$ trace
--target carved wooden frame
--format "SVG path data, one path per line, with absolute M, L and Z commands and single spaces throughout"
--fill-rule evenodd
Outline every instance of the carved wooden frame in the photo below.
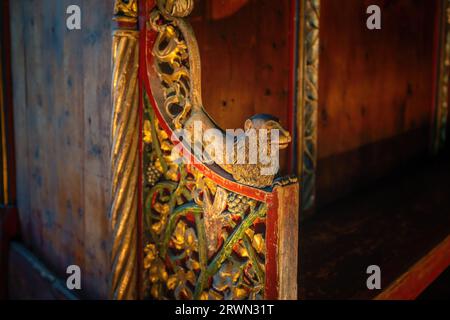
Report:
M 162 138 L 167 149 L 179 141 L 172 135 L 177 128 L 189 128 L 188 121 L 199 120 L 207 128 L 218 128 L 202 107 L 200 81 L 200 59 L 195 38 L 187 22 L 183 18 L 192 11 L 193 0 L 116 0 L 115 11 L 116 29 L 113 34 L 113 76 L 112 83 L 113 109 L 111 129 L 112 147 L 111 155 L 112 193 L 110 224 L 112 231 L 112 264 L 110 296 L 115 299 L 146 298 L 148 290 L 157 299 L 162 285 L 177 298 L 182 294 L 191 298 L 254 298 L 258 296 L 268 299 L 297 299 L 298 207 L 299 190 L 297 180 L 293 177 L 260 182 L 239 181 L 240 175 L 232 168 L 195 162 L 191 165 L 185 165 L 171 176 L 170 168 L 161 154 Z M 198 251 L 197 274 L 178 265 L 172 269 L 173 274 L 166 273 L 167 247 L 179 225 L 178 215 L 195 219 L 196 231 L 196 248 L 190 251 Z M 246 256 L 245 268 L 257 269 L 255 278 L 263 285 L 256 289 L 247 283 L 245 289 L 228 287 L 227 295 L 211 290 L 213 279 L 222 269 L 238 246 L 245 247 Z M 146 210 L 159 214 L 157 222 L 165 227 L 168 238 L 157 233 L 165 247 L 149 242 L 144 246 L 143 231 L 149 227 L 145 219 Z M 221 242 L 214 238 L 214 230 L 220 230 L 223 238 L 222 227 L 214 227 L 217 221 L 223 221 L 222 212 L 226 209 L 228 215 L 235 204 L 231 198 L 243 203 L 236 212 L 242 218 L 230 230 L 231 234 Z M 257 222 L 264 224 L 261 252 L 264 258 L 261 266 L 258 259 L 254 260 L 253 240 L 247 241 L 247 231 L 256 236 L 256 231 L 249 230 Z M 157 203 L 162 194 L 158 194 L 157 184 L 163 184 L 162 188 L 169 186 L 170 203 Z M 176 271 L 189 280 L 196 276 L 195 291 L 179 284 Z M 169 105 L 175 100 L 184 109 L 173 116 Z M 148 184 L 143 177 L 151 168 L 152 181 L 150 194 L 145 189 Z M 173 195 L 189 184 L 180 205 Z M 157 155 L 150 163 L 143 157 L 148 153 L 147 148 Z M 173 96 L 170 87 L 176 81 L 174 90 L 184 89 Z M 171 63 L 171 72 L 164 71 L 163 63 Z M 189 175 L 192 180 L 179 182 Z M 157 230 L 156 223 L 151 223 L 152 230 Z M 162 176 L 169 181 L 160 182 Z M 184 83 L 180 82 L 181 77 L 186 77 Z

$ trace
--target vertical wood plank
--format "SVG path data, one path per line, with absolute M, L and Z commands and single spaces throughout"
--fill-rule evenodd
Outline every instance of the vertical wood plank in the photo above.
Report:
M 13 103 L 15 115 L 14 120 L 14 128 L 16 160 L 16 168 L 17 194 L 20 195 L 20 201 L 17 202 L 18 210 L 22 226 L 22 235 L 27 242 L 32 242 L 31 231 L 30 204 L 29 199 L 30 193 L 28 179 L 28 154 L 27 143 L 28 139 L 27 122 L 27 102 L 25 56 L 24 29 L 26 26 L 23 22 L 24 13 L 22 4 L 18 1 L 10 1 L 10 19 L 11 41 L 11 59 L 13 94 Z
M 83 58 L 85 71 L 84 82 L 84 100 L 85 110 L 83 122 L 84 126 L 84 139 L 85 143 L 83 152 L 85 165 L 85 195 L 84 200 L 85 220 L 85 229 L 84 238 L 86 243 L 85 254 L 85 261 L 88 272 L 85 277 L 87 287 L 90 292 L 94 292 L 96 296 L 108 297 L 108 283 L 110 270 L 109 255 L 109 233 L 107 215 L 109 210 L 110 188 L 109 154 L 110 146 L 110 121 L 112 110 L 111 89 L 111 25 L 113 9 L 113 1 L 108 1 L 96 2 L 96 10 L 84 10 L 84 17 Z M 84 6 L 88 7 L 91 1 L 84 1 Z
M 84 259 L 85 244 L 84 237 L 84 173 L 83 148 L 84 144 L 83 123 L 84 112 L 83 97 L 83 80 L 84 74 L 82 48 L 80 44 L 82 39 L 82 30 L 68 30 L 66 26 L 66 8 L 70 5 L 78 5 L 82 8 L 80 1 L 62 0 L 55 5 L 57 18 L 56 27 L 62 38 L 60 47 L 54 48 L 60 65 L 56 73 L 59 82 L 55 85 L 59 94 L 56 95 L 55 130 L 57 153 L 57 173 L 55 177 L 58 182 L 59 191 L 55 213 L 58 215 L 58 227 L 61 231 L 57 238 L 63 245 L 65 252 L 60 269 L 65 271 L 68 265 L 75 264 L 80 266 L 83 274 L 82 281 L 83 295 L 86 296 L 84 283 L 86 270 Z
M 39 65 L 43 60 L 39 48 L 42 42 L 41 30 L 43 17 L 42 16 L 44 10 L 40 1 L 27 0 L 29 1 L 20 2 L 24 13 L 20 23 L 24 25 L 25 68 L 26 76 L 26 95 L 27 103 L 25 112 L 26 114 L 26 122 L 25 127 L 27 131 L 26 147 L 28 158 L 28 167 L 19 169 L 28 170 L 28 180 L 24 183 L 28 183 L 30 188 L 29 199 L 30 228 L 31 240 L 28 244 L 36 253 L 42 255 L 45 250 L 43 247 L 43 235 L 42 230 L 43 220 L 44 194 L 48 194 L 43 176 L 43 167 L 46 160 L 46 156 L 41 150 L 41 145 L 42 127 L 46 127 L 45 121 L 43 86 L 41 85 L 44 81 L 42 66 Z
M 83 272 L 81 296 L 99 298 L 107 296 L 109 270 L 108 242 L 109 234 L 107 219 L 109 192 L 109 132 L 111 108 L 110 91 L 111 69 L 111 18 L 113 10 L 113 0 L 95 2 L 84 0 L 11 1 L 11 13 L 14 101 L 17 156 L 17 176 L 18 204 L 21 217 L 23 238 L 26 245 L 60 276 L 65 276 L 66 267 L 70 264 L 78 264 Z M 79 5 L 82 11 L 82 30 L 69 31 L 66 27 L 66 7 L 71 4 Z

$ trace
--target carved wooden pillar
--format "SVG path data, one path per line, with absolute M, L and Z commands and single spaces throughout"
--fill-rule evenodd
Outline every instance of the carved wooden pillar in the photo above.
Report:
M 110 221 L 113 240 L 112 245 L 111 299 L 132 299 L 137 298 L 137 240 L 138 232 L 137 228 L 138 208 L 138 174 L 139 154 L 138 150 L 139 130 L 139 98 L 138 81 L 139 59 L 139 46 L 137 26 L 137 0 L 117 0 L 114 8 L 115 20 L 117 27 L 113 33 L 112 56 L 113 71 L 112 90 L 113 111 L 111 126 L 111 139 L 112 145 L 111 156 L 112 198 L 111 202 Z

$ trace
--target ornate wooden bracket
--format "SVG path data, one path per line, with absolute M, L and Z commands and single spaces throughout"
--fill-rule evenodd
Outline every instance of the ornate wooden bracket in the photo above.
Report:
M 136 297 L 162 299 L 297 299 L 297 255 L 299 190 L 297 178 L 278 178 L 275 172 L 265 175 L 260 173 L 264 165 L 260 161 L 253 164 L 241 164 L 232 159 L 226 162 L 214 152 L 207 152 L 209 161 L 199 158 L 195 151 L 196 147 L 204 147 L 205 141 L 195 137 L 197 124 L 203 130 L 214 129 L 223 137 L 227 137 L 204 110 L 201 97 L 200 58 L 196 38 L 185 17 L 193 10 L 194 0 L 141 0 L 139 4 L 140 34 L 139 52 L 140 109 L 137 103 L 136 79 L 137 57 L 136 31 L 130 31 L 129 13 L 123 28 L 115 32 L 113 45 L 114 63 L 113 84 L 114 110 L 112 127 L 113 145 L 112 159 L 113 181 L 113 205 L 111 211 L 111 225 L 114 232 L 112 283 L 112 296 L 119 299 Z M 267 136 L 270 145 L 277 143 L 282 147 L 290 142 L 290 136 L 272 116 L 260 115 L 247 120 L 243 129 L 265 133 L 264 129 L 276 129 L 281 133 L 278 141 Z M 118 7 L 130 8 L 134 2 L 119 1 Z M 245 138 L 245 134 L 236 137 L 234 147 L 238 152 L 237 142 Z M 187 161 L 181 162 L 176 157 L 180 152 Z M 136 266 L 140 266 L 140 277 L 136 276 Z M 176 133 L 183 129 L 185 134 L 182 138 Z M 141 151 L 137 160 L 136 153 L 140 147 Z M 136 253 L 141 246 L 142 253 Z

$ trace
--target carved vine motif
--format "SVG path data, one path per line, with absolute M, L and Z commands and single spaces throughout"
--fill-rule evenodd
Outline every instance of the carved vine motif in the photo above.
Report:
M 235 194 L 222 188 L 204 176 L 193 166 L 175 163 L 171 157 L 171 153 L 173 146 L 166 132 L 161 128 L 153 110 L 145 99 L 144 126 L 144 168 L 151 168 L 152 175 L 147 178 L 143 185 L 144 205 L 144 285 L 147 298 L 162 299 L 259 299 L 264 296 L 265 271 L 265 218 L 267 211 L 266 204 Z
M 191 94 L 191 75 L 189 63 L 188 46 L 177 28 L 173 25 L 173 21 L 163 16 L 160 11 L 154 10 L 151 15 L 150 19 L 150 23 L 153 28 L 159 32 L 153 49 L 153 54 L 156 62 L 155 65 L 156 71 L 160 78 L 162 86 L 164 87 L 163 91 L 165 100 L 164 105 L 165 112 L 171 119 L 176 129 L 182 128 L 185 121 L 189 115 L 193 104 Z
M 320 0 L 302 0 L 300 12 L 304 12 L 300 20 L 300 42 L 299 73 L 302 77 L 303 81 L 299 88 L 298 102 L 299 116 L 297 125 L 299 133 L 299 165 L 298 174 L 302 179 L 302 208 L 306 209 L 311 208 L 315 201 L 315 178 L 317 151 L 317 120 L 318 98 L 318 79 L 319 57 L 319 30 Z

